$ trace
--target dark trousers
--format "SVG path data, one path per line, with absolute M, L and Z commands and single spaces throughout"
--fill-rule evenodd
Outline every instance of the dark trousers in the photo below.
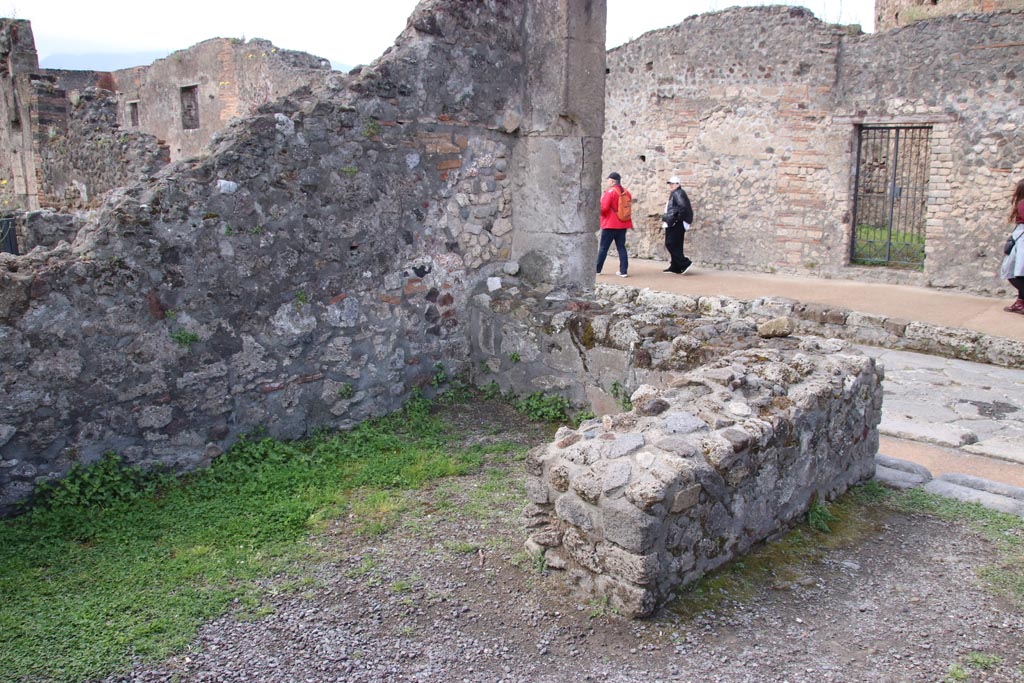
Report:
M 1024 276 L 1017 277 L 1009 278 L 1008 282 L 1017 289 L 1018 293 L 1018 298 L 1024 300 Z
M 601 273 L 605 261 L 612 242 L 614 241 L 618 254 L 619 260 L 619 274 L 626 274 L 628 271 L 628 255 L 625 244 L 627 229 L 602 229 L 600 239 L 599 248 L 596 265 L 596 272 Z
M 675 273 L 682 273 L 691 265 L 692 261 L 685 256 L 684 249 L 685 236 L 686 232 L 682 225 L 678 225 L 680 226 L 667 228 L 665 232 L 665 246 L 670 255 L 670 264 L 668 270 Z

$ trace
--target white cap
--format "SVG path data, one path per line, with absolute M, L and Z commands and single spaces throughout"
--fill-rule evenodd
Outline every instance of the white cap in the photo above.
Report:
M 680 180 L 677 176 L 673 175 L 668 179 L 667 183 L 670 184 L 680 184 Z

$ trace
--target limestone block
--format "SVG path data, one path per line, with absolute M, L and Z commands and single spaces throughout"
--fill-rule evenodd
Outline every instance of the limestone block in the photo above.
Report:
M 603 520 L 604 534 L 605 539 L 629 551 L 640 554 L 645 554 L 653 547 L 661 531 L 661 526 L 657 518 L 643 512 L 623 498 L 602 498 L 598 507 Z
M 616 435 L 609 446 L 607 452 L 607 457 L 612 458 L 620 458 L 629 454 L 635 451 L 643 446 L 645 442 L 644 436 L 639 433 L 627 433 Z
M 586 469 L 573 479 L 571 483 L 574 492 L 583 500 L 592 504 L 596 504 L 604 489 L 604 478 L 597 473 L 594 469 Z
M 625 460 L 616 460 L 608 463 L 602 469 L 603 473 L 601 493 L 605 495 L 613 495 L 619 489 L 629 483 L 632 472 L 632 466 L 630 462 Z
M 549 485 L 555 490 L 559 492 L 564 492 L 568 490 L 572 476 L 572 472 L 565 462 L 561 462 L 549 468 L 548 477 Z
M 531 503 L 543 505 L 550 503 L 549 489 L 541 480 L 533 478 L 527 478 L 525 482 L 525 490 L 527 498 Z
M 702 488 L 700 484 L 694 484 L 677 492 L 673 498 L 672 504 L 670 510 L 674 514 L 678 514 L 695 506 L 699 501 Z
M 795 326 L 792 320 L 788 317 L 778 317 L 758 325 L 757 332 L 760 337 L 766 338 L 785 337 L 794 333 Z
M 642 617 L 651 614 L 657 606 L 657 601 L 653 592 L 630 584 L 608 576 L 600 575 L 594 582 L 595 591 L 608 598 L 610 605 L 616 610 L 626 616 L 635 617 Z
M 147 406 L 141 410 L 136 422 L 140 429 L 158 429 L 163 427 L 171 422 L 173 415 L 173 408 L 167 404 L 163 406 Z
M 638 508 L 646 512 L 651 512 L 651 508 L 665 500 L 668 487 L 667 483 L 649 475 L 644 475 L 630 484 L 625 491 L 625 497 Z
M 568 528 L 563 535 L 562 544 L 569 556 L 584 568 L 595 573 L 601 571 L 601 558 L 597 551 L 596 546 L 575 528 Z
M 588 534 L 598 528 L 595 518 L 601 515 L 592 505 L 586 503 L 570 491 L 561 495 L 555 500 L 555 512 L 559 518 Z
M 641 585 L 653 583 L 656 579 L 660 571 L 659 557 L 657 553 L 649 553 L 645 555 L 641 555 L 628 552 L 614 545 L 603 543 L 597 546 L 598 557 L 603 571 L 609 575 L 619 577 L 631 583 Z
M 664 414 L 663 430 L 669 434 L 688 434 L 708 429 L 708 424 L 693 414 L 688 412 L 672 412 Z
M 18 429 L 14 426 L 9 424 L 0 424 L 0 446 L 6 445 L 14 435 Z

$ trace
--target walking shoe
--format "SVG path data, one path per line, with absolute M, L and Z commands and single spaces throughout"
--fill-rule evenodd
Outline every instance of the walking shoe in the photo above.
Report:
M 1003 309 L 1004 311 L 1008 312 L 1024 314 L 1024 299 L 1018 298 L 1012 305 Z
M 628 274 L 620 272 L 617 272 L 616 275 L 617 275 L 624 278 L 628 277 Z

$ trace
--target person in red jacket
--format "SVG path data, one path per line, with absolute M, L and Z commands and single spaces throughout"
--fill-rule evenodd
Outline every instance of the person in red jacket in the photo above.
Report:
M 614 242 L 619 256 L 619 269 L 617 275 L 624 278 L 628 276 L 628 255 L 625 244 L 627 230 L 633 228 L 631 219 L 620 220 L 618 211 L 621 197 L 624 191 L 621 185 L 621 177 L 619 173 L 613 172 L 606 177 L 606 189 L 601 198 L 600 219 L 601 234 L 596 265 L 596 273 L 600 274 L 612 242 Z

